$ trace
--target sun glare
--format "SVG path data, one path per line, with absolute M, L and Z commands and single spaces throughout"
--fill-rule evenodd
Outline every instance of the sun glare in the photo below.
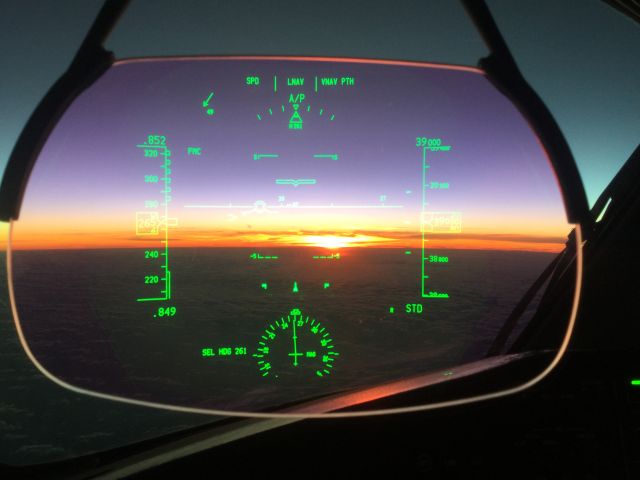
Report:
M 295 243 L 303 245 L 320 247 L 330 249 L 336 249 L 348 247 L 362 247 L 389 244 L 393 243 L 391 239 L 379 236 L 374 236 L 358 234 L 352 235 L 306 235 L 302 237 L 301 241 L 295 241 Z
M 306 236 L 304 240 L 307 245 L 322 247 L 329 249 L 335 249 L 340 248 L 347 247 L 358 240 L 356 237 L 352 237 L 331 235 L 313 235 L 311 236 Z

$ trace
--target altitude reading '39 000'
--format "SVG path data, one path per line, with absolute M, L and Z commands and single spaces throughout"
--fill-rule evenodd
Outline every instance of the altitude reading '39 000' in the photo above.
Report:
M 334 358 L 340 355 L 334 348 L 332 339 L 328 331 L 316 320 L 302 314 L 299 309 L 293 309 L 288 315 L 270 324 L 261 336 L 254 356 L 257 360 L 258 366 L 263 377 L 272 376 L 277 377 L 281 374 L 295 370 L 302 370 L 306 373 L 322 377 L 330 374 L 333 367 Z

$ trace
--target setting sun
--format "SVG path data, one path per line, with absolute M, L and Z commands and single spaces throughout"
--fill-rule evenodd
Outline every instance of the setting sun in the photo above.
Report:
M 347 247 L 351 244 L 358 240 L 356 237 L 352 237 L 331 235 L 313 235 L 304 237 L 304 243 L 310 245 L 333 249 Z
M 357 247 L 379 245 L 383 243 L 391 241 L 391 239 L 381 237 L 367 235 L 357 234 L 355 235 L 307 235 L 302 238 L 300 243 L 309 246 L 324 247 L 322 248 L 333 249 L 348 247 Z

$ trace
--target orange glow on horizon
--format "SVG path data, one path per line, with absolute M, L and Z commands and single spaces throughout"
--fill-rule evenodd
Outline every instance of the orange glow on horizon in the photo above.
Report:
M 422 248 L 422 240 L 420 235 L 413 232 L 361 232 L 357 233 L 335 232 L 325 234 L 320 232 L 263 232 L 201 231 L 191 232 L 177 232 L 170 239 L 170 248 L 208 247 L 217 248 L 252 248 L 317 247 L 333 250 L 345 248 L 391 248 L 418 249 Z M 154 248 L 158 246 L 159 237 L 136 236 L 126 232 L 88 232 L 66 231 L 46 232 L 16 229 L 14 235 L 13 248 L 17 250 L 58 249 Z M 566 237 L 560 236 L 543 236 L 516 234 L 480 234 L 462 233 L 453 235 L 442 235 L 432 234 L 426 240 L 425 248 L 429 250 L 438 249 L 490 250 L 556 252 L 563 250 Z M 0 248 L 6 248 L 6 242 L 0 241 Z

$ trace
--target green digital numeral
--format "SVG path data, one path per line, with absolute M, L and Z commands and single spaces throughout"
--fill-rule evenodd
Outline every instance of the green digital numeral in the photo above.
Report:
M 166 137 L 162 135 L 149 135 L 147 138 L 147 144 L 150 145 L 165 145 L 166 143 Z
M 418 147 L 423 146 L 436 147 L 441 145 L 442 143 L 441 139 L 439 138 L 438 138 L 416 137 L 416 146 Z
M 145 253 L 145 258 L 148 259 L 155 259 L 159 258 L 159 251 L 157 250 L 146 250 Z
M 159 283 L 159 276 L 149 275 L 150 276 L 145 276 L 145 284 L 155 284 Z
M 172 317 L 176 315 L 178 309 L 174 306 L 168 306 L 166 307 L 159 307 L 158 309 L 157 316 L 162 317 L 168 316 Z

